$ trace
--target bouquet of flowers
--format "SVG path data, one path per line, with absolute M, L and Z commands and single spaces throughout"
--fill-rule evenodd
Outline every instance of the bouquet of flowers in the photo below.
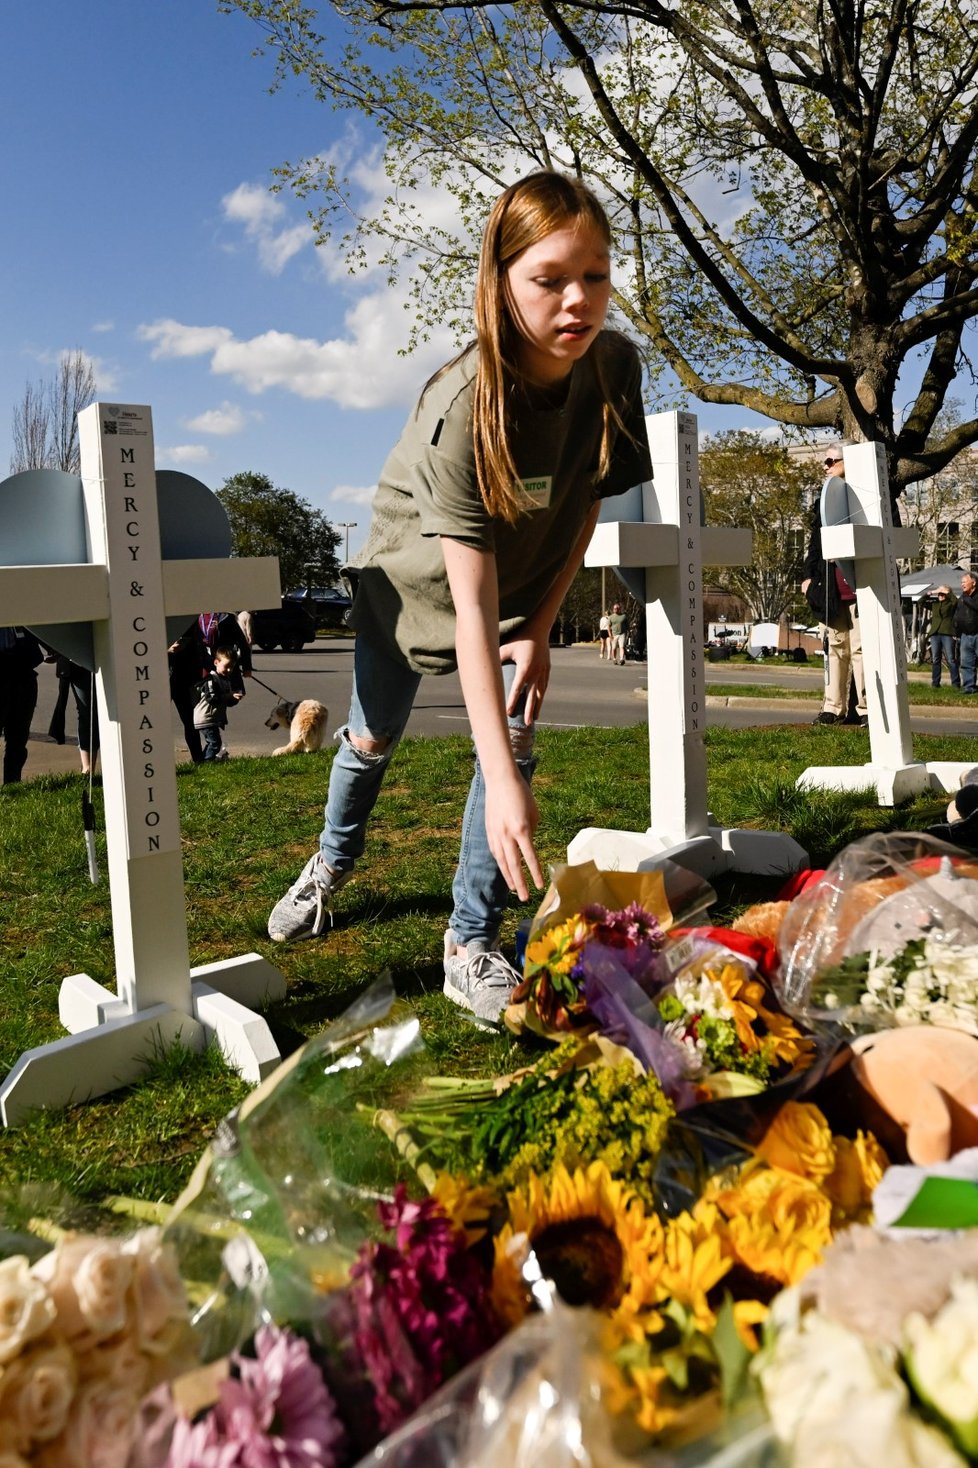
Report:
M 761 945 L 741 935 L 714 928 L 676 928 L 661 873 L 595 873 L 586 866 L 559 869 L 554 876 L 556 899 L 546 898 L 526 945 L 523 981 L 515 988 L 505 1022 L 517 1034 L 527 1029 L 552 1039 L 568 1033 L 601 1035 L 629 1047 L 647 1070 L 653 1071 L 678 1110 L 700 1102 L 756 1092 L 806 1068 L 814 1058 L 814 1043 L 784 1011 L 762 971 Z M 575 909 L 573 903 L 613 877 L 615 896 L 626 894 L 632 899 L 617 909 L 592 900 Z M 689 885 L 679 893 L 686 917 L 713 896 L 709 889 Z
M 851 1030 L 878 1029 L 895 1026 L 931 1024 L 954 1028 L 978 1037 L 978 943 L 961 944 L 940 930 L 933 930 L 887 955 L 878 950 L 857 952 L 819 974 L 811 987 L 811 1003 Z
M 25 1255 L 11 1255 L 0 1262 L 0 1463 L 9 1468 L 37 1463 L 42 1468 L 124 1468 L 136 1439 L 139 1404 L 145 1393 L 161 1381 L 190 1367 L 197 1359 L 184 1285 L 172 1250 L 162 1240 L 158 1229 L 145 1229 L 124 1240 L 80 1234 L 62 1234 L 53 1248 L 32 1264 Z

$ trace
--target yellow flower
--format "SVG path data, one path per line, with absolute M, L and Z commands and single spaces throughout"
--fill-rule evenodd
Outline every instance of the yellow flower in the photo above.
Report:
M 508 1219 L 494 1241 L 493 1303 L 504 1322 L 515 1325 L 528 1311 L 528 1295 L 520 1274 L 518 1235 L 523 1235 L 538 1258 L 544 1276 L 553 1279 L 563 1299 L 574 1305 L 584 1304 L 634 1317 L 655 1304 L 658 1279 L 662 1267 L 663 1231 L 657 1216 L 647 1215 L 637 1195 L 614 1178 L 604 1164 L 596 1161 L 586 1168 L 570 1171 L 559 1165 L 547 1180 L 533 1173 L 523 1186 L 507 1194 Z
M 470 1183 L 466 1178 L 446 1173 L 439 1173 L 430 1194 L 439 1202 L 443 1212 L 457 1231 L 465 1233 L 467 1242 L 470 1247 L 486 1235 L 490 1213 L 499 1203 L 498 1195 L 492 1188 Z
M 708 1303 L 707 1296 L 731 1268 L 734 1258 L 728 1243 L 723 1219 L 715 1206 L 700 1202 L 692 1212 L 684 1212 L 669 1221 L 665 1241 L 665 1263 L 661 1277 L 661 1288 L 690 1313 L 697 1328 L 708 1333 L 716 1324 L 715 1313 Z
M 526 973 L 531 974 L 539 968 L 545 968 L 552 973 L 569 974 L 577 960 L 578 953 L 589 935 L 590 927 L 578 916 L 549 928 L 527 944 L 525 958 Z
M 818 1185 L 798 1176 L 772 1169 L 760 1169 L 748 1173 L 740 1184 L 719 1194 L 715 1201 L 727 1221 L 728 1236 L 739 1263 L 756 1276 L 783 1284 L 797 1283 L 819 1260 L 823 1249 L 831 1240 L 831 1201 Z
M 822 1112 L 812 1104 L 789 1101 L 780 1109 L 757 1150 L 759 1156 L 771 1166 L 819 1183 L 829 1176 L 835 1167 L 836 1151 L 831 1131 Z
M 888 1159 L 873 1134 L 859 1131 L 855 1140 L 839 1136 L 835 1136 L 836 1165 L 823 1184 L 832 1201 L 845 1217 L 862 1215 L 871 1205 L 873 1190 L 879 1182 L 888 1164 Z
M 755 978 L 740 964 L 730 963 L 725 965 L 718 977 L 730 1004 L 738 1037 L 749 1054 L 765 1044 L 772 1058 L 791 1065 L 813 1049 L 812 1041 L 803 1035 L 787 1016 L 764 1005 L 766 992 L 764 984 Z M 763 1028 L 760 1034 L 754 1027 L 759 1021 Z

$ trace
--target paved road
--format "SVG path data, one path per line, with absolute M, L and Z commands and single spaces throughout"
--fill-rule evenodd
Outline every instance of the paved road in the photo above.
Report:
M 628 726 L 646 721 L 646 665 L 628 662 L 623 669 L 601 660 L 593 647 L 554 648 L 552 677 L 541 727 Z M 256 653 L 255 676 L 288 699 L 316 697 L 329 706 L 331 731 L 340 725 L 348 707 L 352 674 L 353 638 L 342 637 L 319 641 L 301 654 Z M 708 724 L 739 728 L 778 723 L 810 724 L 817 706 L 812 701 L 743 699 L 737 695 L 737 685 L 779 684 L 800 689 L 821 686 L 821 670 L 814 666 L 732 666 L 721 663 L 708 665 L 707 682 L 730 687 L 730 703 L 711 698 L 707 713 Z M 430 736 L 467 731 L 468 723 L 457 675 L 423 679 L 407 733 Z M 39 697 L 25 775 L 78 769 L 77 751 L 73 743 L 58 747 L 45 735 L 57 692 L 52 665 L 40 668 Z M 252 680 L 247 698 L 231 712 L 227 741 L 233 754 L 269 753 L 282 738 L 263 726 L 275 698 Z M 913 717 L 912 726 L 917 731 L 960 733 L 972 722 L 978 732 L 978 710 L 965 705 Z M 179 722 L 173 713 L 174 753 L 181 760 L 187 757 Z M 74 734 L 74 706 L 69 704 L 68 725 L 69 739 Z

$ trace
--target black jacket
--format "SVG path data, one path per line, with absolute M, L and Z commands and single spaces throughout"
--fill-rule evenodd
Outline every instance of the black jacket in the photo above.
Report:
M 966 635 L 978 633 L 978 594 L 967 595 L 962 591 L 955 609 L 953 623 L 955 632 Z
M 820 504 L 817 500 L 812 510 L 808 550 L 803 565 L 803 578 L 810 582 L 805 593 L 806 598 L 814 614 L 820 622 L 830 624 L 838 618 L 843 606 L 839 593 L 835 573 L 835 562 L 826 562 L 822 554 Z

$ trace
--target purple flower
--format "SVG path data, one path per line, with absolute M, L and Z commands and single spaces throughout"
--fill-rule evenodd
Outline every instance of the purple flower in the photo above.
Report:
M 600 951 L 606 948 L 614 949 L 619 961 L 629 975 L 646 988 L 648 978 L 656 976 L 657 957 L 665 941 L 665 935 L 656 917 L 633 902 L 616 913 L 596 904 L 583 908 L 582 915 L 586 921 L 594 925 L 592 933 L 584 947 L 572 975 L 582 985 L 588 973 L 590 951 L 594 945 Z
M 614 1042 L 625 1046 L 635 1054 L 646 1070 L 654 1073 L 663 1090 L 680 1112 L 696 1103 L 696 1092 L 686 1079 L 684 1058 L 677 1045 L 662 1032 L 655 1008 L 623 964 L 621 949 L 596 946 L 590 956 L 583 992 L 587 1008 L 597 1023 L 601 1033 Z
M 235 1354 L 232 1358 L 234 1374 L 222 1382 L 218 1402 L 204 1420 L 190 1425 L 178 1418 L 170 1449 L 167 1468 L 336 1468 L 344 1435 L 334 1401 L 310 1355 L 308 1343 L 289 1331 L 263 1325 L 255 1335 L 256 1358 Z

